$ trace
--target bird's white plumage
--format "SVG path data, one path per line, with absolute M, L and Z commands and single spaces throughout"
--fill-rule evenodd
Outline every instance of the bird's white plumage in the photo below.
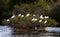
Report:
M 37 30 L 37 27 L 35 27 L 35 30 Z
M 32 21 L 37 21 L 39 19 L 33 18 Z
M 46 21 L 45 19 L 44 24 L 47 23 L 47 19 Z
M 46 19 L 50 17 L 48 16 L 43 17 L 46 18 Z
M 42 20 L 39 20 L 39 22 L 42 22 Z
M 7 19 L 6 22 L 7 20 L 7 22 L 11 20 Z
M 21 14 L 18 14 L 18 16 L 21 16 Z
M 13 16 L 10 18 L 14 18 L 15 17 L 14 13 Z
M 33 16 L 36 16 L 34 13 Z
M 39 15 L 41 16 L 38 18 L 43 19 L 43 15 Z
M 30 14 L 26 14 L 26 17 L 30 16 Z
M 24 17 L 24 15 L 21 15 L 21 17 Z

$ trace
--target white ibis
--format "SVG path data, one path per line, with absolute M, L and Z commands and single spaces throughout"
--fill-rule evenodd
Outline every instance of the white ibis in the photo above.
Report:
M 33 16 L 36 16 L 34 13 Z
M 39 22 L 42 22 L 42 20 L 39 20 Z
M 43 19 L 43 15 L 39 15 L 41 16 L 39 18 Z
M 34 21 L 34 22 L 38 20 L 35 18 L 33 18 L 32 21 Z
M 50 17 L 48 16 L 43 17 L 46 18 L 46 19 Z
M 15 17 L 14 13 L 13 16 L 10 18 L 14 18 Z
M 35 30 L 37 30 L 37 27 L 35 27 Z
M 21 16 L 21 14 L 18 14 L 18 16 Z
M 47 19 L 46 21 L 45 19 L 44 24 L 47 23 Z
M 27 14 L 26 17 L 30 16 L 30 14 Z
M 24 15 L 21 15 L 21 17 L 24 17 Z
M 6 22 L 7 20 L 7 22 L 11 20 L 7 19 Z

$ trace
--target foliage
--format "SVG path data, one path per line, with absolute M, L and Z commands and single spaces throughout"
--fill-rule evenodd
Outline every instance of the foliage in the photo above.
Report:
M 48 13 L 50 13 L 48 15 L 57 20 L 59 23 L 60 25 L 60 3 L 59 5 L 60 2 L 57 2 Z
M 36 0 L 38 1 L 32 3 L 26 4 L 28 3 L 21 3 L 19 6 L 18 4 L 14 5 L 14 10 L 13 8 L 12 13 L 16 14 L 17 15 L 20 13 L 25 15 L 25 14 L 29 13 L 32 14 L 36 14 L 41 15 L 39 14 L 48 15 L 48 11 L 49 11 L 52 5 L 54 5 L 54 3 L 50 3 L 55 1 L 51 0 L 53 1 L 48 0 L 50 1 L 46 0 Z
M 28 26 L 26 27 L 30 26 L 30 27 L 34 26 L 34 24 L 41 26 L 56 26 L 58 24 L 55 20 L 50 18 L 45 18 L 48 16 L 43 17 L 43 19 L 38 17 L 40 16 L 38 15 L 35 16 L 31 15 L 29 16 L 23 16 L 25 17 L 20 16 L 16 16 L 13 18 L 9 18 L 9 21 L 6 20 L 6 19 L 3 21 L 1 22 L 4 23 L 6 25 L 11 25 L 17 27 L 19 27 Z M 38 20 L 35 20 L 36 19 Z M 39 21 L 40 20 L 42 21 Z
M 57 23 L 54 19 L 49 18 L 49 16 L 44 16 L 44 18 L 41 14 L 40 16 L 38 15 L 33 14 L 33 15 L 28 14 L 24 16 L 23 14 L 23 17 L 20 13 L 19 15 L 16 15 L 15 17 L 7 19 L 4 19 L 2 22 L 4 25 L 13 26 L 15 30 L 16 34 L 20 34 L 29 33 L 33 33 L 31 32 L 35 30 L 35 28 L 36 26 L 39 30 L 39 26 L 40 27 L 53 26 L 54 26 L 58 25 L 58 21 Z
M 11 17 L 12 14 L 14 14 L 18 15 L 20 13 L 24 15 L 28 14 L 27 13 L 39 15 L 41 14 L 46 15 L 47 14 L 48 15 L 47 11 L 50 10 L 51 7 L 50 6 L 55 3 L 52 3 L 56 0 L 0 0 L 0 12 L 1 14 L 0 15 L 1 19 L 0 17 L 1 20 L 6 19 L 10 17 Z M 48 8 L 49 8 L 49 9 L 48 10 Z

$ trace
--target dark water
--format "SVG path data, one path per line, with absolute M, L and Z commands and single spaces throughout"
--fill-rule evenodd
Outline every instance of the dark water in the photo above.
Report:
M 19 35 L 12 35 L 13 31 L 13 29 L 11 27 L 7 26 L 0 26 L 0 37 L 60 37 L 60 33 L 55 32 L 57 33 L 43 33 L 37 34 L 33 34 L 27 35 L 29 34 Z M 58 27 L 57 29 L 59 30 Z M 55 30 L 56 30 L 56 29 L 55 28 Z
M 59 34 L 51 33 L 44 33 L 42 34 L 33 34 L 27 35 L 29 34 L 21 35 L 15 35 L 12 37 L 60 37 L 60 35 Z

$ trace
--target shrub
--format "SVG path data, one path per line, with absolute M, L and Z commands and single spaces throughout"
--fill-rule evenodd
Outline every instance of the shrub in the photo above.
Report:
M 14 18 L 10 18 L 6 20 L 5 18 L 2 22 L 3 23 L 6 25 L 9 25 L 14 27 L 15 28 L 20 30 L 22 28 L 24 32 L 24 29 L 28 30 L 28 32 L 34 30 L 36 26 L 37 28 L 40 27 L 53 26 L 59 25 L 58 24 L 58 22 L 57 22 L 53 19 L 48 16 L 44 16 L 43 18 L 43 15 L 39 15 L 41 16 L 37 15 L 33 14 L 33 15 L 28 14 L 24 16 L 25 15 L 18 14 L 20 15 L 15 16 L 11 16 Z M 27 32 L 27 31 L 26 30 L 26 32 Z

